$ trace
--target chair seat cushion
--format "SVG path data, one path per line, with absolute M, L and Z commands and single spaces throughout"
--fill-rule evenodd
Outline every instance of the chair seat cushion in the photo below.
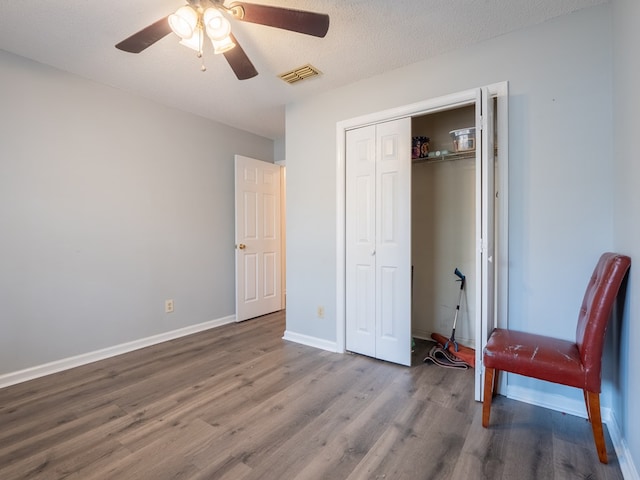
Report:
M 483 360 L 486 367 L 518 374 L 587 390 L 586 375 L 580 357 L 577 345 L 572 342 L 540 335 L 503 329 L 495 329 L 492 333 L 484 350 Z

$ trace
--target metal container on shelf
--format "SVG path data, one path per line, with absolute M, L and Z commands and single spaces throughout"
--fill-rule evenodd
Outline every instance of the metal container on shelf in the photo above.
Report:
M 461 152 L 470 151 L 475 149 L 475 127 L 470 127 L 461 129 L 453 130 L 449 132 L 451 137 L 453 141 L 453 152 Z

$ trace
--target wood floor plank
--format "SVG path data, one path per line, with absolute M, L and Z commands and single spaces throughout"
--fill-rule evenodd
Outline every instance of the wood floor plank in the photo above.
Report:
M 137 444 L 143 445 L 167 424 L 199 418 L 209 419 L 207 412 L 212 410 L 214 420 L 209 422 L 215 426 L 219 426 L 220 419 L 229 414 L 237 412 L 238 404 L 241 399 L 244 409 L 250 401 L 254 387 L 259 390 L 263 382 L 269 389 L 278 384 L 277 379 L 272 377 L 284 375 L 281 371 L 271 372 L 274 360 L 268 353 L 262 357 L 258 357 L 259 363 L 239 366 L 230 369 L 222 375 L 201 380 L 195 385 L 199 388 L 192 388 L 186 393 L 181 391 L 144 405 L 144 408 L 137 410 L 137 414 L 156 421 L 147 422 L 121 436 L 119 440 L 133 450 L 138 449 Z M 307 367 L 306 375 L 310 366 L 305 363 L 313 360 L 313 356 L 308 354 L 308 358 L 300 357 L 301 364 Z M 259 403 L 266 395 L 255 399 L 253 403 Z M 244 391 L 251 388 L 250 393 Z
M 347 455 L 351 457 L 358 457 L 360 451 L 366 451 L 365 442 L 375 440 L 377 432 L 386 428 L 375 416 L 383 415 L 386 421 L 392 416 L 382 414 L 382 410 L 392 413 L 394 399 L 402 392 L 389 387 L 396 384 L 394 380 L 398 373 L 396 369 L 382 368 L 370 359 L 367 366 L 372 370 L 366 371 L 360 369 L 348 371 L 342 375 L 350 373 L 357 375 L 349 384 L 349 389 L 340 392 L 328 407 L 320 412 L 275 451 L 256 466 L 248 479 L 264 477 L 267 473 L 282 476 L 290 472 L 300 472 L 301 478 L 321 478 L 324 466 L 332 465 L 332 475 L 340 475 L 331 462 L 335 457 L 340 458 L 341 468 L 345 468 Z M 357 438 L 357 434 L 372 437 L 364 440 Z M 316 387 L 323 388 L 323 384 Z
M 127 480 L 150 480 L 163 478 L 180 479 L 190 479 L 200 471 L 196 466 L 185 460 L 187 453 L 209 438 L 212 428 L 208 423 L 198 420 L 186 423 L 181 423 L 174 425 L 143 448 L 135 452 L 116 464 L 107 466 L 101 470 L 94 468 L 86 472 L 86 480 L 99 480 L 107 478 Z
M 226 418 L 217 417 L 213 420 L 223 434 L 205 450 L 196 454 L 194 463 L 202 467 L 203 463 L 224 462 L 230 457 L 243 457 L 248 465 L 253 467 L 263 459 L 268 458 L 279 446 L 297 433 L 325 410 L 342 395 L 348 392 L 353 382 L 353 374 L 356 369 L 363 369 L 346 357 L 338 366 L 328 365 L 312 374 L 292 384 L 273 396 L 257 404 L 251 404 L 248 409 L 240 407 L 235 413 Z
M 106 423 L 122 419 L 126 415 L 117 405 L 106 405 L 94 411 L 89 415 L 79 417 L 67 422 L 61 423 L 52 428 L 41 432 L 39 431 L 31 437 L 7 444 L 0 452 L 0 474 L 8 466 L 20 461 L 31 458 L 35 454 L 41 452 L 49 452 L 57 446 L 66 441 L 81 435 L 85 432 L 98 428 Z M 126 417 L 123 423 L 127 423 Z
M 66 429 L 63 433 L 54 429 L 48 436 L 39 435 L 29 442 L 17 444 L 0 463 L 0 478 L 17 478 L 34 479 L 63 478 L 75 471 L 100 459 L 109 458 L 113 462 L 113 453 L 122 449 L 121 445 L 110 437 L 114 431 L 124 428 L 131 421 L 126 416 L 118 417 L 103 416 L 90 424 L 83 418 L 83 424 L 74 425 L 72 430 Z
M 553 445 L 555 478 L 559 480 L 565 478 L 596 478 L 604 480 L 621 480 L 622 478 L 619 468 L 611 468 L 611 464 L 619 465 L 616 456 L 609 454 L 614 451 L 608 432 L 605 436 L 609 465 L 604 465 L 600 463 L 594 464 L 590 461 L 596 450 L 590 423 L 587 419 L 581 419 L 558 412 L 551 412 L 553 427 Z
M 404 411 L 398 416 L 370 450 L 368 454 L 348 478 L 353 479 L 378 478 L 410 479 L 419 478 L 448 478 L 458 459 L 470 422 L 467 414 L 440 405 L 425 399 L 420 389 L 406 404 Z M 412 462 L 407 462 L 407 458 L 411 458 Z
M 508 427 L 513 420 L 513 413 L 507 409 L 492 408 L 491 416 L 492 420 L 491 428 L 483 428 L 481 421 L 481 409 L 475 408 L 474 417 L 466 436 L 465 442 L 453 472 L 451 478 L 471 478 L 479 480 L 494 480 L 504 478 L 503 474 L 507 447 L 510 429 Z
M 528 479 L 553 478 L 554 474 L 553 467 L 553 434 L 551 418 L 551 411 L 522 403 L 519 407 L 510 424 L 503 427 L 509 429 L 509 440 L 505 449 L 505 456 L 518 455 L 518 461 L 505 464 L 503 472 L 503 478 L 519 478 Z
M 474 370 L 449 370 L 422 361 L 431 343 L 417 340 L 410 368 L 351 354 L 337 354 L 282 340 L 286 315 L 283 311 L 253 320 L 212 329 L 0 390 L 0 480 L 75 480 L 180 479 L 189 480 L 376 479 L 483 479 L 592 478 L 615 480 L 623 478 L 610 438 L 606 435 L 610 465 L 599 464 L 588 423 L 583 419 L 498 397 L 494 401 L 489 430 L 481 427 L 481 405 L 473 400 Z

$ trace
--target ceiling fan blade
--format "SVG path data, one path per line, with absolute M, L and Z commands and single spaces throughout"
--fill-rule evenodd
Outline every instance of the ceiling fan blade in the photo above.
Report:
M 121 50 L 132 53 L 139 53 L 167 35 L 172 31 L 169 25 L 168 16 L 157 21 L 117 44 L 115 47 Z
M 243 80 L 255 77 L 258 73 L 254 66 L 234 36 L 230 33 L 231 40 L 237 45 L 223 54 L 230 66 L 239 80 Z
M 239 20 L 288 30 L 318 37 L 324 37 L 328 31 L 329 25 L 329 16 L 325 14 L 279 7 L 253 4 L 242 2 L 234 2 L 229 7 L 235 18 Z

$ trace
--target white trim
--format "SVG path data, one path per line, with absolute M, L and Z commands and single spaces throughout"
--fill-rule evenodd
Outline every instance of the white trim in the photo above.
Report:
M 507 386 L 506 396 L 511 399 L 553 410 L 584 418 L 587 416 L 585 404 L 583 400 L 577 400 L 569 398 L 563 395 L 553 394 L 547 394 L 537 390 L 525 387 Z M 607 409 L 601 409 L 603 419 L 606 418 L 605 414 Z
M 336 351 L 340 353 L 346 353 L 346 239 L 346 179 L 345 138 L 347 127 L 340 121 L 336 127 L 336 136 L 337 140 L 336 165 Z
M 497 300 L 497 309 L 494 327 L 508 328 L 509 304 L 509 294 L 508 290 L 509 282 L 509 213 L 509 144 L 508 121 L 508 103 L 509 99 L 508 82 L 502 82 L 488 86 L 490 93 L 497 97 L 497 124 L 496 128 L 499 135 L 498 141 L 499 149 L 498 153 L 499 175 L 497 187 L 498 195 L 497 199 L 499 216 L 497 237 L 498 247 L 495 253 L 497 257 L 498 272 L 496 272 L 498 279 L 495 285 Z M 506 389 L 506 375 L 501 375 L 499 389 Z M 480 368 L 483 374 L 482 356 L 480 355 L 480 362 L 476 361 L 476 368 Z
M 332 342 L 327 340 L 298 333 L 285 330 L 283 338 L 284 340 L 324 350 L 335 353 L 342 353 L 344 352 L 338 351 L 336 342 Z
M 369 125 L 393 120 L 406 117 L 411 117 L 428 113 L 432 113 L 474 103 L 477 89 L 472 89 L 427 100 L 407 105 L 389 109 L 338 122 L 338 140 L 342 136 L 344 131 Z
M 509 159 L 508 104 L 509 100 L 508 81 L 487 86 L 490 93 L 498 98 L 496 107 L 497 123 L 496 130 L 500 136 L 497 140 L 499 148 L 498 154 L 499 170 L 499 175 L 497 187 L 498 193 L 498 204 L 499 218 L 497 238 L 499 248 L 496 252 L 498 265 L 498 280 L 495 285 L 497 296 L 496 327 L 508 328 L 508 304 L 509 296 L 508 292 L 509 278 L 509 213 Z
M 0 388 L 6 387 L 44 376 L 112 357 L 157 344 L 231 323 L 235 322 L 235 314 L 214 320 L 155 335 L 91 352 L 55 361 L 6 374 L 0 375 Z
M 587 418 L 586 407 L 584 401 L 571 399 L 561 395 L 540 393 L 540 391 L 524 387 L 519 387 L 511 386 L 507 388 L 507 397 L 511 399 L 576 416 L 582 418 Z M 601 414 L 603 422 L 607 425 L 608 432 L 612 442 L 624 480 L 640 480 L 639 474 L 627 445 L 621 433 L 618 422 L 612 409 L 605 407 L 601 407 Z
M 281 309 L 286 309 L 286 170 L 285 161 L 283 160 L 275 163 L 281 166 L 280 174 L 280 240 L 281 262 L 280 260 L 281 276 Z
M 636 467 L 633 461 L 633 457 L 627 446 L 626 442 L 621 433 L 619 427 L 620 426 L 612 410 L 610 416 L 608 419 L 607 426 L 616 454 L 623 477 L 626 480 L 640 480 L 640 476 Z

